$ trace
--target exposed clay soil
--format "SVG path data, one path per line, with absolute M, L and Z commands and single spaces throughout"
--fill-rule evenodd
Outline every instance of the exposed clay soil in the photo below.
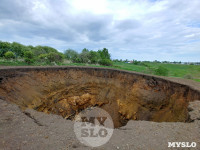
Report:
M 67 149 L 91 149 L 80 144 L 73 133 L 73 118 L 82 110 L 91 106 L 98 106 L 109 112 L 114 122 L 115 127 L 114 134 L 109 142 L 105 145 L 97 149 L 166 149 L 169 141 L 187 142 L 194 141 L 199 146 L 200 135 L 199 108 L 199 101 L 193 102 L 200 99 L 200 84 L 192 81 L 174 78 L 165 78 L 118 70 L 101 68 L 73 67 L 10 67 L 0 68 L 0 100 L 0 138 L 0 149 Z

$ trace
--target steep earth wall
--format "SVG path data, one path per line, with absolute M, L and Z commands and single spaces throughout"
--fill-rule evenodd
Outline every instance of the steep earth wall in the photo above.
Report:
M 116 128 L 126 124 L 128 120 L 143 120 L 161 122 L 177 122 L 175 121 L 184 122 L 190 121 L 187 109 L 189 101 L 200 100 L 200 95 L 199 84 L 194 82 L 178 79 L 171 79 L 152 76 L 132 72 L 102 68 L 78 67 L 35 67 L 27 68 L 20 67 L 18 68 L 6 68 L 0 69 L 0 99 L 12 102 L 18 105 L 23 109 L 30 108 L 41 112 L 57 114 L 67 119 L 73 119 L 76 114 L 87 107 L 98 106 L 109 112 L 113 119 Z

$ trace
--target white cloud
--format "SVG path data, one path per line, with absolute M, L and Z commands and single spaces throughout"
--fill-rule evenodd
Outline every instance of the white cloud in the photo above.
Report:
M 107 5 L 108 5 L 106 0 L 94 0 L 96 1 L 92 0 L 72 0 L 74 1 L 69 1 L 71 4 L 73 8 L 74 10 L 75 8 L 75 12 L 79 12 L 84 11 L 90 12 L 94 14 L 105 14 L 109 12 L 109 8 L 108 10 Z
M 33 1 L 17 0 L 14 3 L 10 0 L 1 0 L 0 13 L 0 39 L 6 41 L 15 41 L 20 42 L 23 44 L 31 44 L 35 45 L 39 44 L 52 46 L 60 50 L 63 50 L 69 48 L 80 50 L 85 47 L 96 50 L 105 47 L 109 48 L 113 58 L 148 60 L 165 60 L 200 61 L 200 55 L 200 0 L 159 0 L 155 1 L 149 0 L 94 0 L 59 0 L 55 1 L 49 0 L 31 0 Z

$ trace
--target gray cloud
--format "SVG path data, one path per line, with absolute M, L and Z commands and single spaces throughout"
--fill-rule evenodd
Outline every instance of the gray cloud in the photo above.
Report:
M 83 1 L 85 2 L 84 7 L 80 6 L 79 2 L 67 0 L 59 0 L 55 1 L 51 0 L 43 0 L 45 1 L 35 0 L 30 1 L 22 0 L 17 0 L 13 1 L 9 0 L 1 0 L 0 9 L 0 40 L 7 41 L 16 41 L 23 44 L 44 45 L 52 46 L 60 50 L 63 50 L 69 48 L 80 50 L 85 47 L 96 50 L 105 47 L 109 48 L 113 58 L 115 58 L 147 60 L 165 60 L 199 61 L 200 51 L 200 0 L 173 0 L 157 0 L 125 1 L 121 0 L 115 1 L 107 0 L 105 6 L 98 6 L 94 4 L 91 4 L 89 0 Z M 85 7 L 89 9 L 83 9 Z M 103 9 L 98 9 L 102 7 Z
M 28 6 L 27 2 L 25 0 L 22 4 L 22 1 L 5 0 L 1 0 L 0 9 L 0 18 L 3 19 L 19 20 L 22 19 L 23 16 L 28 15 L 28 11 L 26 10 L 28 10 L 27 6 Z
M 116 27 L 121 30 L 125 30 L 136 29 L 142 24 L 140 22 L 136 20 L 126 19 L 127 20 L 117 21 L 116 22 Z

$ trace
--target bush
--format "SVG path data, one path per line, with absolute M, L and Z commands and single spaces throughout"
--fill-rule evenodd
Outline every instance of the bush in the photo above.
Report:
M 87 49 L 83 49 L 81 54 L 79 54 L 80 62 L 83 63 L 88 63 L 91 61 L 89 59 L 90 55 L 89 51 Z
M 24 54 L 24 60 L 27 64 L 31 64 L 34 63 L 34 58 L 33 60 L 34 56 L 33 52 L 29 51 L 25 51 Z
M 140 62 L 136 60 L 135 61 L 134 59 L 133 64 L 136 65 L 140 64 Z
M 14 41 L 11 45 L 11 49 L 15 54 L 17 57 L 23 57 L 25 49 L 26 49 L 26 46 L 23 45 L 19 43 L 15 42 Z
M 47 62 L 48 57 L 47 59 L 48 54 L 40 54 L 38 57 L 38 61 L 41 62 Z
M 91 64 L 97 64 L 101 58 L 99 53 L 95 51 L 90 51 L 89 54 L 89 59 Z
M 24 54 L 24 58 L 26 58 L 33 59 L 34 55 L 32 51 L 25 51 Z
M 52 52 L 57 53 L 59 52 L 55 49 L 51 47 L 45 46 L 41 46 L 39 45 L 35 47 L 30 47 L 29 45 L 29 48 L 31 48 L 35 56 L 39 56 L 41 54 L 47 54 Z
M 106 59 L 110 60 L 111 55 L 110 54 L 108 51 L 108 49 L 104 48 L 102 49 L 104 50 L 98 50 L 98 52 L 100 55 L 101 59 Z
M 27 64 L 31 64 L 34 63 L 34 59 L 26 58 L 24 60 Z
M 6 52 L 10 51 L 11 49 L 11 43 L 7 42 L 4 42 L 0 41 L 0 57 L 4 57 Z
M 65 58 L 72 61 L 73 63 L 77 63 L 78 62 L 79 64 L 80 60 L 79 55 L 75 50 L 69 49 L 65 51 L 64 54 Z
M 103 59 L 99 61 L 100 66 L 101 65 L 108 66 L 112 66 L 113 64 L 111 60 L 107 59 Z
M 48 54 L 47 55 L 47 61 L 51 63 L 53 62 L 58 63 L 62 62 L 63 60 L 63 55 L 62 55 L 59 53 L 52 52 Z
M 156 75 L 167 76 L 169 71 L 167 68 L 160 66 L 159 65 L 158 69 L 155 70 L 155 73 Z
M 74 59 L 75 56 L 76 58 L 78 54 L 75 50 L 69 49 L 65 51 L 64 54 L 66 59 L 70 60 Z
M 194 78 L 191 74 L 187 74 L 183 77 L 186 79 L 194 79 Z
M 5 56 L 6 59 L 14 59 L 15 57 L 14 53 L 10 51 L 9 51 L 7 52 L 6 52 L 4 56 Z

